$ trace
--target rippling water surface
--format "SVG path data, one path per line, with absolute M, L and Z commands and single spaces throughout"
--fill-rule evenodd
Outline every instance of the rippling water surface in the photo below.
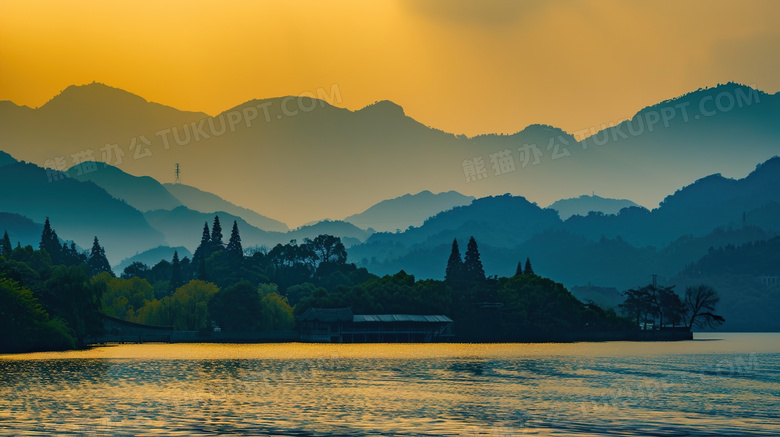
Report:
M 85 351 L 0 356 L 0 434 L 5 435 L 355 435 L 712 435 L 780 435 L 780 334 L 696 334 L 697 340 L 686 342 L 632 343 L 520 344 L 332 345 L 286 344 L 271 345 L 159 344 L 109 346 Z

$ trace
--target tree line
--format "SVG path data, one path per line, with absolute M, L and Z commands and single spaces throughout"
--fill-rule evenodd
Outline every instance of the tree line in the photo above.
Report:
M 673 327 L 682 326 L 689 329 L 706 327 L 713 328 L 718 326 L 726 321 L 723 317 L 713 313 L 720 299 L 717 293 L 712 287 L 705 285 L 692 286 L 686 287 L 683 299 L 674 291 L 674 286 L 659 286 L 655 284 L 627 290 L 622 293 L 626 300 L 620 305 L 621 311 L 643 329 L 660 329 L 669 326 Z
M 215 216 L 211 229 L 205 223 L 201 242 L 191 261 L 187 258 L 180 259 L 175 251 L 172 260 L 163 260 L 151 267 L 141 263 L 132 263 L 117 278 L 111 269 L 104 250 L 96 236 L 91 251 L 80 251 L 75 244 L 62 242 L 47 217 L 37 251 L 31 246 L 13 248 L 6 231 L 0 244 L 0 352 L 67 349 L 82 346 L 102 332 L 103 314 L 138 323 L 162 326 L 172 326 L 176 329 L 208 331 L 217 327 L 228 331 L 247 330 L 285 330 L 294 328 L 293 309 L 287 297 L 287 290 L 294 285 L 291 295 L 299 300 L 311 286 L 353 285 L 371 276 L 367 271 L 346 263 L 346 251 L 339 238 L 327 235 L 275 247 L 268 251 L 258 250 L 247 256 L 242 247 L 238 227 L 235 221 L 228 242 L 224 244 L 219 216 Z
M 723 319 L 713 313 L 718 298 L 712 289 L 691 290 L 682 300 L 667 287 L 646 287 L 626 291 L 626 302 L 620 307 L 626 318 L 591 303 L 581 303 L 561 284 L 535 274 L 529 258 L 518 263 L 514 277 L 486 276 L 476 240 L 470 237 L 463 258 L 456 239 L 446 264 L 444 280 L 418 280 L 402 271 L 381 278 L 347 261 L 347 252 L 339 237 L 325 235 L 260 250 L 244 251 L 237 223 L 233 223 L 227 244 L 217 215 L 210 226 L 205 222 L 200 243 L 191 260 L 177 254 L 150 267 L 135 261 L 116 278 L 96 237 L 90 252 L 79 252 L 75 244 L 62 244 L 47 218 L 37 251 L 30 246 L 13 248 L 6 232 L 0 245 L 0 327 L 0 351 L 19 351 L 79 347 L 102 331 L 102 314 L 148 325 L 171 326 L 178 330 L 209 331 L 217 328 L 227 331 L 289 330 L 295 327 L 294 316 L 311 307 L 330 308 L 351 307 L 356 314 L 447 314 L 455 320 L 456 333 L 462 341 L 512 341 L 571 331 L 609 331 L 639 329 L 639 324 L 674 325 L 687 321 L 690 327 L 721 323 Z

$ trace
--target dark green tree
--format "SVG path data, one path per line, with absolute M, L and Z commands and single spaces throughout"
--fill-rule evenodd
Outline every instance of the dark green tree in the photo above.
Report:
M 507 335 L 509 340 L 516 335 L 538 335 L 542 337 L 552 332 L 561 331 L 582 327 L 580 318 L 584 309 L 582 304 L 567 290 L 562 285 L 551 280 L 534 275 L 523 275 L 510 278 L 502 278 L 498 280 L 500 287 L 498 291 L 498 300 L 504 304 L 501 312 L 495 316 L 503 327 L 503 335 Z M 489 325 L 496 322 L 490 320 L 485 320 L 483 325 Z
M 54 265 L 62 264 L 62 247 L 60 246 L 59 239 L 56 233 L 52 228 L 48 217 L 47 216 L 44 226 L 39 247 L 42 250 L 46 250 L 49 254 Z
M 260 320 L 262 308 L 260 295 L 256 287 L 247 281 L 241 281 L 234 285 L 224 288 L 211 298 L 208 305 L 209 313 L 214 321 L 225 331 L 253 331 L 257 329 Z
M 7 230 L 6 230 L 3 237 L 2 241 L 2 245 L 0 248 L 0 254 L 2 254 L 7 257 L 10 257 L 10 255 L 13 249 L 11 243 Z
M 345 268 L 347 259 L 347 252 L 340 238 L 330 235 L 324 234 L 318 236 L 313 240 L 306 239 L 304 244 L 299 250 L 299 255 L 305 258 L 307 262 L 311 262 L 316 264 L 316 277 L 323 279 Z
M 523 273 L 524 274 L 529 275 L 533 275 L 535 274 L 533 270 L 531 265 L 530 258 L 527 258 L 526 260 L 525 267 Z
M 322 263 L 326 263 L 345 264 L 347 256 L 346 250 L 340 238 L 330 235 L 324 234 L 322 235 L 318 235 L 314 240 L 310 241 L 306 240 L 305 243 L 309 244 L 311 248 L 315 253 L 319 262 Z
M 468 243 L 464 259 L 464 272 L 466 280 L 472 283 L 482 282 L 486 280 L 485 274 L 476 242 L 472 235 Z
M 67 244 L 63 243 L 62 250 L 62 264 L 67 265 L 76 265 L 85 262 L 89 259 L 83 254 L 78 251 L 74 242 L 71 242 L 70 246 L 67 246 Z
M 201 240 L 200 244 L 197 248 L 193 256 L 192 262 L 194 266 L 198 266 L 199 269 L 202 262 L 205 269 L 205 259 L 209 257 L 212 253 L 211 246 L 211 238 L 209 229 L 208 222 L 205 222 Z M 205 280 L 197 273 L 194 275 L 199 279 Z
M 522 275 L 523 273 L 523 266 L 522 259 L 520 262 L 519 260 L 516 269 L 515 276 Z
M 202 281 L 208 281 L 208 276 L 206 267 L 206 263 L 205 259 L 201 258 L 198 267 L 197 279 L 201 280 Z
M 174 251 L 174 253 L 171 265 L 171 270 L 172 270 L 170 282 L 171 290 L 174 291 L 183 285 L 182 272 L 180 262 L 177 251 Z
M 200 245 L 204 247 L 208 245 L 211 239 L 209 228 L 207 222 L 205 222 Z
M 83 346 L 87 337 L 98 335 L 102 332 L 102 317 L 99 312 L 100 304 L 105 287 L 105 283 L 92 283 L 88 275 L 88 265 L 82 264 L 77 266 L 60 266 L 53 269 L 51 277 L 45 284 L 45 290 L 41 300 L 47 310 L 65 320 L 76 338 L 78 346 Z
M 672 286 L 668 287 L 660 287 L 658 291 L 658 295 L 657 299 L 660 318 L 660 327 L 670 323 L 674 326 L 676 326 L 682 322 L 685 311 L 685 307 L 681 299 L 674 291 Z
M 214 251 L 223 250 L 223 238 L 221 225 L 218 216 L 215 216 L 213 223 L 211 234 L 211 244 Z
M 647 325 L 648 316 L 652 313 L 652 296 L 650 292 L 650 286 L 643 287 L 627 290 L 622 293 L 625 298 L 624 302 L 619 305 L 620 309 L 622 310 L 623 314 L 635 321 L 637 326 Z
M 103 272 L 107 272 L 113 276 L 114 276 L 109 263 L 106 257 L 104 248 L 99 245 L 98 237 L 94 237 L 93 245 L 87 262 L 89 269 L 90 275 L 93 276 Z
M 150 268 L 146 264 L 136 261 L 125 268 L 121 276 L 122 279 L 129 279 L 135 277 L 143 279 L 147 279 Z
M 448 260 L 445 272 L 445 282 L 452 286 L 458 284 L 463 279 L 464 267 L 459 250 L 458 244 L 456 239 L 454 239 L 452 245 L 451 253 Z
M 63 350 L 75 347 L 74 339 L 67 332 L 67 327 L 61 319 L 50 320 L 48 315 L 32 292 L 11 279 L 0 277 L 0 333 L 0 353 L 13 352 L 26 352 L 42 350 Z
M 700 328 L 707 327 L 713 328 L 718 326 L 726 321 L 723 317 L 712 313 L 720 299 L 717 293 L 712 287 L 705 285 L 700 285 L 695 287 L 687 287 L 685 295 L 685 308 L 688 319 L 688 326 L 690 330 L 694 327 Z
M 237 222 L 234 220 L 230 238 L 227 246 L 226 251 L 234 257 L 240 260 L 243 256 L 243 249 L 241 244 L 241 240 L 238 229 Z

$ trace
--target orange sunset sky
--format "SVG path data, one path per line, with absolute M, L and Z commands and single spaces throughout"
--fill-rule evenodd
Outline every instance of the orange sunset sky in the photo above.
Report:
M 532 123 L 548 123 L 572 132 L 631 115 L 642 107 L 703 87 L 734 80 L 774 93 L 780 89 L 780 1 L 516 1 L 406 0 L 338 1 L 101 1 L 0 1 L 0 99 L 37 108 L 69 85 L 98 81 L 180 109 L 215 114 L 253 98 L 295 95 L 338 84 L 344 107 L 357 109 L 378 100 L 392 100 L 405 108 L 407 114 L 426 124 L 455 134 L 513 133 Z

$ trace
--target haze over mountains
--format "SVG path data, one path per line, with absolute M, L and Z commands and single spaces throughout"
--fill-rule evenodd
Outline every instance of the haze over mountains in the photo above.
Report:
M 281 98 L 250 101 L 208 119 L 203 113 L 185 112 L 153 103 L 123 91 L 100 84 L 70 87 L 38 109 L 19 107 L 8 101 L 0 103 L 0 145 L 15 158 L 55 166 L 88 156 L 91 148 L 93 160 L 106 160 L 131 174 L 151 176 L 161 182 L 172 181 L 175 162 L 181 163 L 185 183 L 293 226 L 325 217 L 345 217 L 378 202 L 408 193 L 454 191 L 477 197 L 509 192 L 542 204 L 595 191 L 604 197 L 627 198 L 651 208 L 671 192 L 697 179 L 714 173 L 743 178 L 756 164 L 778 154 L 780 97 L 731 83 L 695 92 L 642 109 L 632 120 L 611 128 L 609 123 L 569 134 L 551 126 L 531 125 L 512 135 L 484 135 L 472 138 L 452 135 L 423 125 L 404 115 L 403 108 L 385 100 L 355 112 L 333 106 L 325 101 L 306 98 Z M 481 157 L 485 172 L 467 182 L 468 170 Z M 514 162 L 514 169 L 495 155 L 507 149 Z M 105 144 L 117 144 L 124 154 L 119 163 L 115 151 Z
M 372 229 L 379 232 L 391 232 L 405 229 L 410 226 L 420 226 L 425 220 L 439 212 L 448 210 L 454 207 L 470 204 L 475 198 L 452 191 L 444 193 L 434 194 L 426 190 L 414 195 L 409 194 L 393 199 L 383 201 L 371 207 L 364 212 L 347 217 L 343 220 L 364 229 Z

